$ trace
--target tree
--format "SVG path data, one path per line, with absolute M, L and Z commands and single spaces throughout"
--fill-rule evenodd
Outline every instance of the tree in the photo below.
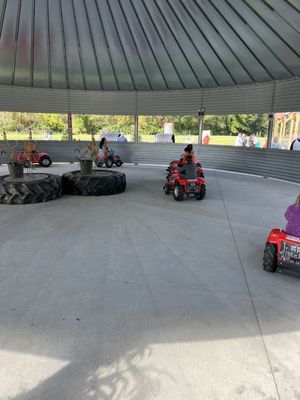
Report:
M 97 116 L 87 115 L 74 115 L 73 118 L 73 123 L 74 127 L 73 128 L 74 132 L 78 133 L 95 134 L 99 131 L 99 127 L 102 127 L 97 120 Z
M 205 116 L 204 121 L 204 129 L 211 130 L 213 135 L 220 135 L 237 134 L 243 132 L 249 135 L 252 134 L 266 134 L 268 127 L 268 116 L 265 114 L 234 114 L 230 115 L 226 115 L 212 116 L 214 115 Z
M 48 130 L 50 130 L 54 132 L 62 132 L 66 131 L 67 127 L 66 115 L 62 114 L 40 114 L 38 115 L 37 124 L 39 128 L 39 129 Z
M 181 133 L 198 134 L 199 130 L 199 123 L 198 118 L 191 116 L 176 116 L 174 120 L 174 124 L 175 130 L 177 133 Z

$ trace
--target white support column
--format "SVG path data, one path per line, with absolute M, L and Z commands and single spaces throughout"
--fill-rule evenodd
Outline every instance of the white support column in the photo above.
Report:
M 201 145 L 202 143 L 202 137 L 203 125 L 205 112 L 205 108 L 202 108 L 198 110 L 199 124 L 199 128 L 198 141 L 198 145 Z

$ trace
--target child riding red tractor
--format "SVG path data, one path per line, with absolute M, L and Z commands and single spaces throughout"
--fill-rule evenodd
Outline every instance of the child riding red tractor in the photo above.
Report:
M 206 193 L 206 187 L 202 168 L 200 163 L 195 163 L 194 164 L 193 160 L 191 156 L 187 156 L 185 160 L 185 164 L 181 164 L 180 161 L 172 161 L 168 170 L 169 172 L 167 177 L 167 181 L 164 187 L 164 191 L 167 195 L 173 192 L 174 200 L 179 201 L 183 200 L 185 196 L 187 197 L 193 195 L 197 200 L 201 200 L 205 197 Z M 198 165 L 196 164 L 200 164 L 200 168 Z

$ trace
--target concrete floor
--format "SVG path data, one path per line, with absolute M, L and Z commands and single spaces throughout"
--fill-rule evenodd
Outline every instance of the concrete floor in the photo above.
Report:
M 164 168 L 125 166 L 122 170 L 126 173 L 128 185 L 126 193 L 108 197 L 85 197 L 67 196 L 49 203 L 21 206 L 0 205 L 1 253 L 0 282 L 0 399 L 27 400 L 229 400 L 242 399 L 287 400 L 300 399 L 300 283 L 298 274 L 268 274 L 262 270 L 262 255 L 268 231 L 275 226 L 284 226 L 283 212 L 300 191 L 297 185 L 253 177 L 219 172 L 207 171 L 207 198 L 200 202 L 192 199 L 179 203 L 163 193 Z M 59 165 L 50 167 L 49 172 L 58 173 L 76 169 L 75 165 Z M 0 174 L 6 174 L 6 166 L 0 166 Z

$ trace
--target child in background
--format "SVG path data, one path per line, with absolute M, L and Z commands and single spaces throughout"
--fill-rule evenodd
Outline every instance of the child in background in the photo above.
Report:
M 99 146 L 99 155 L 103 157 L 105 157 L 109 156 L 113 157 L 115 152 L 113 149 L 110 149 L 107 143 L 107 141 L 105 137 L 102 137 Z

